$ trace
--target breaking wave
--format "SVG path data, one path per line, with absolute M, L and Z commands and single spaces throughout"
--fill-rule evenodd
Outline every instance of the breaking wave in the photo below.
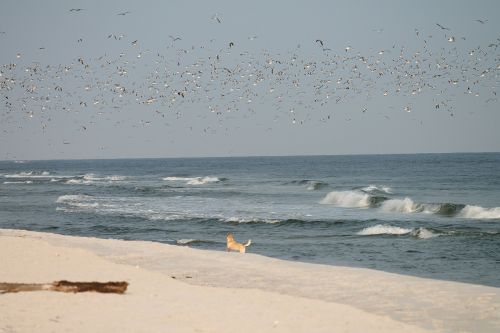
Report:
M 374 226 L 368 227 L 363 229 L 356 234 L 359 235 L 365 236 L 374 235 L 387 234 L 390 235 L 402 235 L 409 234 L 414 229 L 410 229 L 404 228 L 388 225 L 376 225 Z
M 92 173 L 90 173 L 80 176 L 66 177 L 71 179 L 65 181 L 66 184 L 75 185 L 89 185 L 96 184 L 111 183 L 120 182 L 126 180 L 128 177 L 119 175 L 103 176 L 98 176 Z
M 477 206 L 472 205 L 468 205 L 459 211 L 458 215 L 459 217 L 475 219 L 500 219 L 500 207 L 488 208 Z
M 361 192 L 362 191 L 366 193 L 377 193 L 392 194 L 393 192 L 391 188 L 386 186 L 370 185 L 369 186 L 361 188 Z
M 421 212 L 424 210 L 424 206 L 420 204 L 415 203 L 414 201 L 409 198 L 405 198 L 403 199 L 393 199 L 387 200 L 382 203 L 380 207 L 381 210 L 387 212 L 412 213 L 417 212 Z
M 42 172 L 36 171 L 31 171 L 27 172 L 22 172 L 14 174 L 8 174 L 3 176 L 6 178 L 48 178 L 55 177 L 50 175 L 50 172 L 46 171 L 40 171 Z
M 356 191 L 332 191 L 325 196 L 319 203 L 324 204 L 333 205 L 338 207 L 353 208 L 366 208 L 370 206 L 370 195 Z
M 225 178 L 213 177 L 209 176 L 199 177 L 178 177 L 175 176 L 171 177 L 167 177 L 163 178 L 163 180 L 168 181 L 182 181 L 186 182 L 186 185 L 202 185 L 210 183 L 215 183 L 220 182 L 226 180 Z
M 34 182 L 30 180 L 25 180 L 27 181 L 4 181 L 3 184 L 31 184 Z
M 357 190 L 337 191 L 333 191 L 327 194 L 320 202 L 320 204 L 332 205 L 337 207 L 350 208 L 378 208 L 381 212 L 410 214 L 415 213 L 433 214 L 451 217 L 455 217 L 471 219 L 500 219 L 500 207 L 486 208 L 480 206 L 449 203 L 418 203 L 408 197 L 402 198 L 390 198 L 382 196 L 371 195 L 365 192 L 379 192 L 382 190 L 374 185 L 370 185 L 369 187 Z M 383 191 L 388 193 L 389 189 Z
M 422 239 L 427 239 L 439 236 L 439 234 L 435 233 L 430 230 L 421 227 L 413 229 L 411 228 L 405 228 L 383 224 L 377 225 L 365 228 L 358 232 L 357 231 L 357 235 L 363 236 L 382 235 L 410 235 Z

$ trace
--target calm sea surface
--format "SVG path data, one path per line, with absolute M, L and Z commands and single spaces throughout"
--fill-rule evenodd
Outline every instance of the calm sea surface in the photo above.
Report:
M 500 153 L 482 154 L 448 154 L 221 158 L 40 161 L 0 161 L 0 228 L 13 228 L 73 235 L 132 240 L 148 240 L 198 248 L 225 251 L 225 234 L 231 231 L 240 242 L 251 238 L 253 243 L 248 251 L 282 259 L 370 268 L 418 276 L 483 284 L 500 287 Z

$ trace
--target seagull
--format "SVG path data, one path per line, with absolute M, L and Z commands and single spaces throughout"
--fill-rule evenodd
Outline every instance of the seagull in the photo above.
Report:
M 321 43 L 320 44 L 323 48 L 323 41 L 319 39 L 318 38 L 315 42 Z
M 116 15 L 124 16 L 131 13 L 130 11 L 126 11 L 126 12 L 119 13 Z
M 455 41 L 455 37 L 452 36 L 447 39 L 449 42 L 454 42 Z
M 168 36 L 172 39 L 172 41 L 176 42 L 174 41 L 181 40 L 181 38 L 179 37 L 175 37 L 171 35 Z
M 230 49 L 233 45 L 234 47 L 234 43 L 232 42 L 230 42 L 229 45 Z
M 451 30 L 449 28 L 445 27 L 438 23 L 435 24 L 443 30 Z
M 218 13 L 217 13 L 213 15 L 212 18 L 212 19 L 218 21 L 216 22 L 220 23 L 222 22 L 221 18 L 220 18 Z
M 139 40 L 134 40 L 131 44 L 134 46 L 136 46 L 138 41 Z
M 78 12 L 83 10 L 85 9 L 79 8 L 73 8 L 68 11 L 73 12 Z
M 484 20 L 478 19 L 476 21 L 482 24 L 484 24 L 489 20 Z

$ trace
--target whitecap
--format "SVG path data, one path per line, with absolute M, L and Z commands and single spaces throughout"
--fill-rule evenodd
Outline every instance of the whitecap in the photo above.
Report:
M 70 179 L 66 181 L 65 184 L 78 185 L 89 185 L 94 183 L 94 182 L 90 180 L 78 179 Z
M 391 194 L 393 193 L 391 188 L 386 186 L 370 185 L 368 186 L 361 189 L 361 190 L 368 193 L 377 192 L 382 192 L 387 194 Z
M 418 204 L 409 198 L 407 197 L 404 199 L 392 199 L 384 201 L 381 205 L 380 209 L 383 211 L 388 212 L 411 213 L 418 212 L 422 212 L 424 208 L 421 204 Z
M 280 223 L 281 221 L 282 220 L 274 219 L 257 219 L 250 217 L 245 218 L 243 217 L 230 217 L 223 220 L 228 223 L 251 223 L 260 222 L 264 223 L 273 224 Z
M 217 177 L 213 177 L 208 176 L 204 177 L 198 177 L 187 182 L 188 185 L 202 185 L 210 183 L 220 182 L 221 180 Z
M 168 177 L 164 177 L 163 180 L 168 181 L 185 181 L 187 185 L 202 185 L 210 183 L 214 183 L 222 181 L 223 180 L 217 177 L 206 176 L 202 177 L 184 177 L 170 176 Z
M 163 180 L 168 181 L 188 181 L 193 180 L 199 178 L 197 177 L 180 177 L 171 176 L 163 178 Z
M 325 196 L 320 202 L 320 204 L 327 204 L 336 206 L 340 207 L 353 208 L 360 208 L 369 207 L 370 202 L 369 201 L 370 197 L 368 194 L 355 191 L 332 191 Z
M 83 179 L 89 181 L 112 181 L 110 182 L 118 181 L 122 181 L 126 179 L 126 177 L 125 176 L 115 175 L 102 177 L 96 176 L 96 175 L 92 173 L 88 173 L 88 174 L 83 175 Z
M 420 239 L 427 239 L 439 236 L 439 234 L 434 233 L 431 231 L 425 228 L 420 227 L 412 232 L 412 236 L 413 235 Z
M 412 229 L 403 228 L 389 225 L 376 225 L 374 226 L 365 228 L 358 232 L 357 231 L 357 235 L 367 236 L 370 235 L 378 235 L 382 234 L 395 235 L 404 235 L 409 233 L 412 232 Z
M 30 180 L 27 181 L 4 181 L 3 184 L 31 184 L 34 182 Z
M 89 195 L 79 194 L 75 195 L 65 195 L 59 196 L 57 200 L 56 199 L 56 203 L 66 203 L 80 201 L 86 201 L 94 199 L 94 197 Z
M 500 219 L 500 207 L 489 208 L 485 208 L 480 206 L 470 205 L 466 205 L 458 214 L 459 217 L 475 219 Z

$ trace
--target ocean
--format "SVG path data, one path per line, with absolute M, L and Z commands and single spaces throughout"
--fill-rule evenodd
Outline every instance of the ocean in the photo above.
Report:
M 368 268 L 410 275 L 500 287 L 500 153 L 376 155 L 146 159 L 19 161 L 0 161 L 0 227 L 57 233 L 67 235 L 153 241 L 210 250 L 225 251 L 225 236 L 230 231 L 240 243 L 252 238 L 248 252 L 288 260 Z

